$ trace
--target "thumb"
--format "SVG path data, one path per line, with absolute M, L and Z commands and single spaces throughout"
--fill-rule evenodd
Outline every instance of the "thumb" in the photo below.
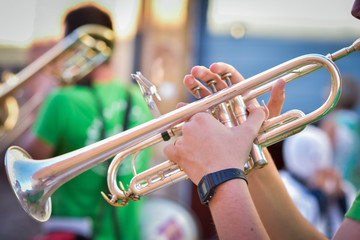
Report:
M 187 105 L 189 103 L 180 102 L 178 104 L 177 102 L 176 109 L 177 109 Z
M 171 161 L 176 162 L 174 161 L 175 159 L 175 146 L 172 144 L 168 144 L 168 145 L 164 147 L 163 151 L 166 157 Z
M 244 125 L 252 132 L 249 132 L 253 135 L 254 139 L 257 135 L 266 117 L 266 110 L 262 107 L 258 107 L 253 104 L 251 104 L 248 108 L 249 116 L 248 114 L 247 120 L 240 126 L 244 126 Z

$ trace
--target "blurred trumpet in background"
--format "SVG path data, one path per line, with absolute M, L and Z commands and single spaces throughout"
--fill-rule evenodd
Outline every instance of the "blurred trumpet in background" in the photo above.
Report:
M 90 24 L 78 28 L 72 33 L 65 38 L 18 73 L 14 74 L 5 72 L 2 77 L 2 82 L 0 86 L 0 152 L 2 152 L 23 133 L 31 126 L 33 120 L 30 116 L 39 106 L 44 97 L 44 93 L 40 91 L 35 93 L 20 104 L 17 99 L 26 84 L 31 80 L 33 76 L 41 72 L 45 72 L 51 74 L 58 80 L 56 84 L 63 85 L 73 84 L 82 79 L 95 68 L 104 62 L 108 60 L 112 53 L 115 39 L 113 31 L 101 25 Z

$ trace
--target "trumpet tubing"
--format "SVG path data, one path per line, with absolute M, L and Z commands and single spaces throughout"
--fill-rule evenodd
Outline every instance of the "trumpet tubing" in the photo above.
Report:
M 0 136 L 5 132 L 10 130 L 14 128 L 16 124 L 18 118 L 19 112 L 19 107 L 15 97 L 11 96 L 9 96 L 3 100 L 4 111 L 2 113 L 0 117 L 2 126 L 0 129 Z
M 72 152 L 46 160 L 32 160 L 25 151 L 18 147 L 10 147 L 6 153 L 5 164 L 9 181 L 21 205 L 28 214 L 39 221 L 45 221 L 50 217 L 51 207 L 51 195 L 59 186 L 92 167 L 116 155 L 109 167 L 108 176 L 109 195 L 101 193 L 109 203 L 116 206 L 125 206 L 128 201 L 137 200 L 150 193 L 164 187 L 187 178 L 186 174 L 175 164 L 167 161 L 137 175 L 134 163 L 134 157 L 132 165 L 134 176 L 129 185 L 129 190 L 125 189 L 121 182 L 119 187 L 116 180 L 118 168 L 125 158 L 157 143 L 171 139 L 180 134 L 183 123 L 194 114 L 211 109 L 217 111 L 221 110 L 219 120 L 227 124 L 240 124 L 246 120 L 246 102 L 270 91 L 276 80 L 280 77 L 289 82 L 323 67 L 330 73 L 332 86 L 328 97 L 323 105 L 314 111 L 306 115 L 299 110 L 293 110 L 271 119 L 265 121 L 254 143 L 254 148 L 253 160 L 261 160 L 261 152 L 261 148 L 275 143 L 302 130 L 305 126 L 325 116 L 335 105 L 339 99 L 341 86 L 340 74 L 334 62 L 328 57 L 316 54 L 310 54 L 293 59 L 227 88 L 168 113 L 160 116 L 150 121 L 108 138 Z M 349 47 L 336 52 L 336 59 L 360 49 L 360 41 L 358 40 Z M 156 93 L 151 88 L 141 84 L 142 91 L 148 89 L 151 93 L 146 95 L 149 106 L 153 106 L 151 95 Z M 140 73 L 132 76 L 139 82 L 144 80 Z M 227 112 L 230 104 L 230 110 L 239 107 L 239 110 Z M 252 167 L 253 162 L 249 162 L 248 167 Z M 156 108 L 152 108 L 156 114 Z

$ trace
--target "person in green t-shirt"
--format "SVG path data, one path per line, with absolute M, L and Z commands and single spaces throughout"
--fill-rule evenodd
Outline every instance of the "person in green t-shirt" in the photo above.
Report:
M 145 122 L 151 119 L 151 114 L 138 87 L 134 85 L 127 85 L 114 76 L 109 62 L 106 62 L 92 71 L 89 75 L 75 85 L 59 87 L 51 92 L 46 98 L 40 109 L 32 128 L 30 140 L 25 148 L 34 159 L 43 159 L 63 154 L 78 149 L 125 130 Z M 138 215 L 144 201 L 130 202 L 128 206 L 122 208 L 109 205 L 102 197 L 100 192 L 109 192 L 107 186 L 107 170 L 110 159 L 77 176 L 60 187 L 52 196 L 52 215 L 49 221 L 44 223 L 45 236 L 63 239 L 75 236 L 79 239 L 94 239 L 99 240 L 122 239 L 140 239 L 140 232 Z M 112 29 L 112 21 L 110 15 L 105 11 L 92 4 L 79 7 L 70 11 L 65 18 L 65 35 L 69 34 L 78 27 L 87 24 L 100 24 Z M 148 168 L 151 152 L 147 149 L 138 155 L 135 162 L 138 171 L 142 171 Z M 133 176 L 131 169 L 131 161 L 125 161 L 119 170 L 118 179 L 127 184 Z

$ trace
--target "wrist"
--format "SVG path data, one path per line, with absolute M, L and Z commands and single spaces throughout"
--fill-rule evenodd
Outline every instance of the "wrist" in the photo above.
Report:
M 244 180 L 240 179 L 234 179 L 227 181 L 220 185 L 216 188 L 213 196 L 207 205 L 211 208 L 220 204 L 220 206 L 224 207 L 224 203 L 228 201 L 233 202 L 238 202 L 240 198 L 237 197 L 237 194 L 243 195 L 245 192 L 249 192 L 249 188 L 247 184 Z

